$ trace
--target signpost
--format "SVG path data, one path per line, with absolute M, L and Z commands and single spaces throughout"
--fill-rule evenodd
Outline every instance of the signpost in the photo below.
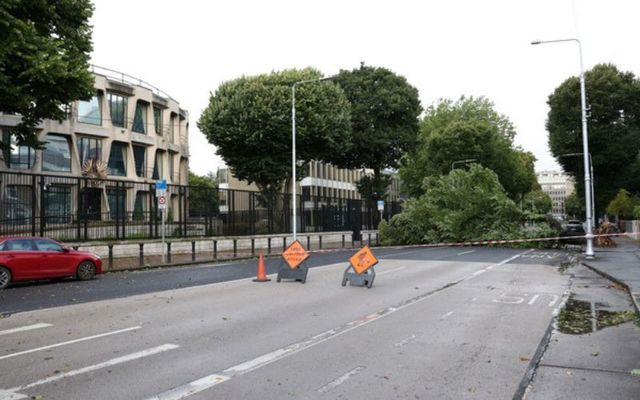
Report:
M 277 277 L 277 282 L 280 282 L 282 278 L 299 280 L 304 284 L 306 280 L 308 269 L 303 263 L 309 256 L 309 254 L 299 241 L 295 240 L 282 254 L 283 258 L 287 265 L 281 265 Z
M 167 206 L 166 196 L 167 190 L 167 185 L 166 180 L 158 180 L 155 185 L 156 191 L 155 196 L 156 194 L 158 208 L 161 212 L 162 227 L 161 231 L 162 239 L 162 259 L 164 264 L 166 261 L 166 256 L 165 233 L 165 218 Z
M 377 208 L 380 213 L 380 221 L 384 220 L 383 219 L 384 205 L 384 200 L 378 200 L 377 203 Z
M 368 289 L 372 287 L 375 276 L 375 270 L 372 268 L 378 263 L 378 259 L 374 256 L 368 244 L 356 253 L 349 259 L 350 263 L 343 275 L 342 286 L 346 286 L 348 280 L 352 286 L 366 286 Z M 351 268 L 354 272 L 349 272 Z

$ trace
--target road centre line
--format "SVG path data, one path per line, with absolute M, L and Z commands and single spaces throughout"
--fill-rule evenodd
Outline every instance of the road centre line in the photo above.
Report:
M 354 321 L 345 324 L 339 327 L 315 335 L 307 339 L 270 352 L 226 369 L 220 372 L 205 376 L 195 381 L 185 384 L 149 398 L 146 400 L 172 400 L 183 399 L 197 393 L 238 376 L 245 374 L 330 340 L 380 319 L 418 303 L 473 277 L 473 275 L 469 275 L 463 278 L 401 302 L 393 306 L 383 309 Z M 506 259 L 487 268 L 504 264 L 532 250 L 529 250 Z M 203 381 L 203 384 L 196 384 Z
M 454 312 L 452 311 L 449 312 L 443 315 L 440 319 L 443 320 L 454 314 Z
M 49 327 L 53 326 L 52 324 L 44 323 L 36 323 L 38 324 L 34 324 L 16 328 L 0 331 L 0 336 L 5 335 L 21 332 Z
M 363 366 L 359 366 L 330 382 L 319 389 L 318 390 L 319 393 L 326 393 L 343 383 L 353 376 L 358 374 L 363 371 L 367 367 Z
M 122 333 L 139 329 L 142 327 L 140 326 L 136 326 L 114 331 L 108 332 L 96 335 L 81 338 L 63 342 L 58 343 L 37 348 L 0 356 L 0 360 L 14 357 L 39 351 L 45 350 L 62 346 L 81 342 L 99 338 Z
M 53 382 L 70 377 L 85 373 L 91 372 L 108 367 L 149 356 L 175 349 L 180 347 L 179 345 L 171 344 L 166 344 L 155 347 L 109 360 L 104 362 L 78 369 L 54 375 L 32 383 L 11 389 L 8 389 L 8 392 L 17 392 L 37 386 Z M 0 400 L 4 400 L 1 396 Z
M 470 251 L 460 252 L 462 253 L 457 253 L 457 256 L 459 256 L 475 252 L 477 250 L 468 250 Z
M 394 347 L 402 347 L 408 343 L 416 339 L 418 337 L 414 334 L 412 334 L 412 335 L 404 339 L 399 342 L 394 344 Z

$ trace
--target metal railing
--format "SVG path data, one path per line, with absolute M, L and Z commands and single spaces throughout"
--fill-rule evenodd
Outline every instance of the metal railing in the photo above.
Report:
M 116 80 L 125 84 L 128 84 L 138 86 L 145 88 L 162 97 L 175 101 L 169 94 L 165 92 L 153 85 L 139 78 L 129 75 L 125 73 L 104 67 L 99 66 L 91 63 L 91 71 L 96 74 L 105 76 L 105 77 Z

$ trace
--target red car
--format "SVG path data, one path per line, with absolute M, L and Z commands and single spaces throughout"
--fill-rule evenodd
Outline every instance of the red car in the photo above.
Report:
M 0 239 L 0 289 L 7 287 L 11 282 L 20 281 L 74 276 L 81 280 L 90 280 L 97 274 L 102 273 L 102 262 L 99 256 L 93 253 L 74 250 L 65 247 L 56 241 L 39 237 L 8 237 Z

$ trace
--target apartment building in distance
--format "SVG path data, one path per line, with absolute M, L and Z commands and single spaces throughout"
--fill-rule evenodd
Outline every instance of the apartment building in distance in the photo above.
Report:
M 566 213 L 565 204 L 567 197 L 573 193 L 575 184 L 573 178 L 563 172 L 557 171 L 542 171 L 536 173 L 537 179 L 543 191 L 551 197 L 552 203 L 552 213 L 553 217 L 559 220 L 566 220 Z

